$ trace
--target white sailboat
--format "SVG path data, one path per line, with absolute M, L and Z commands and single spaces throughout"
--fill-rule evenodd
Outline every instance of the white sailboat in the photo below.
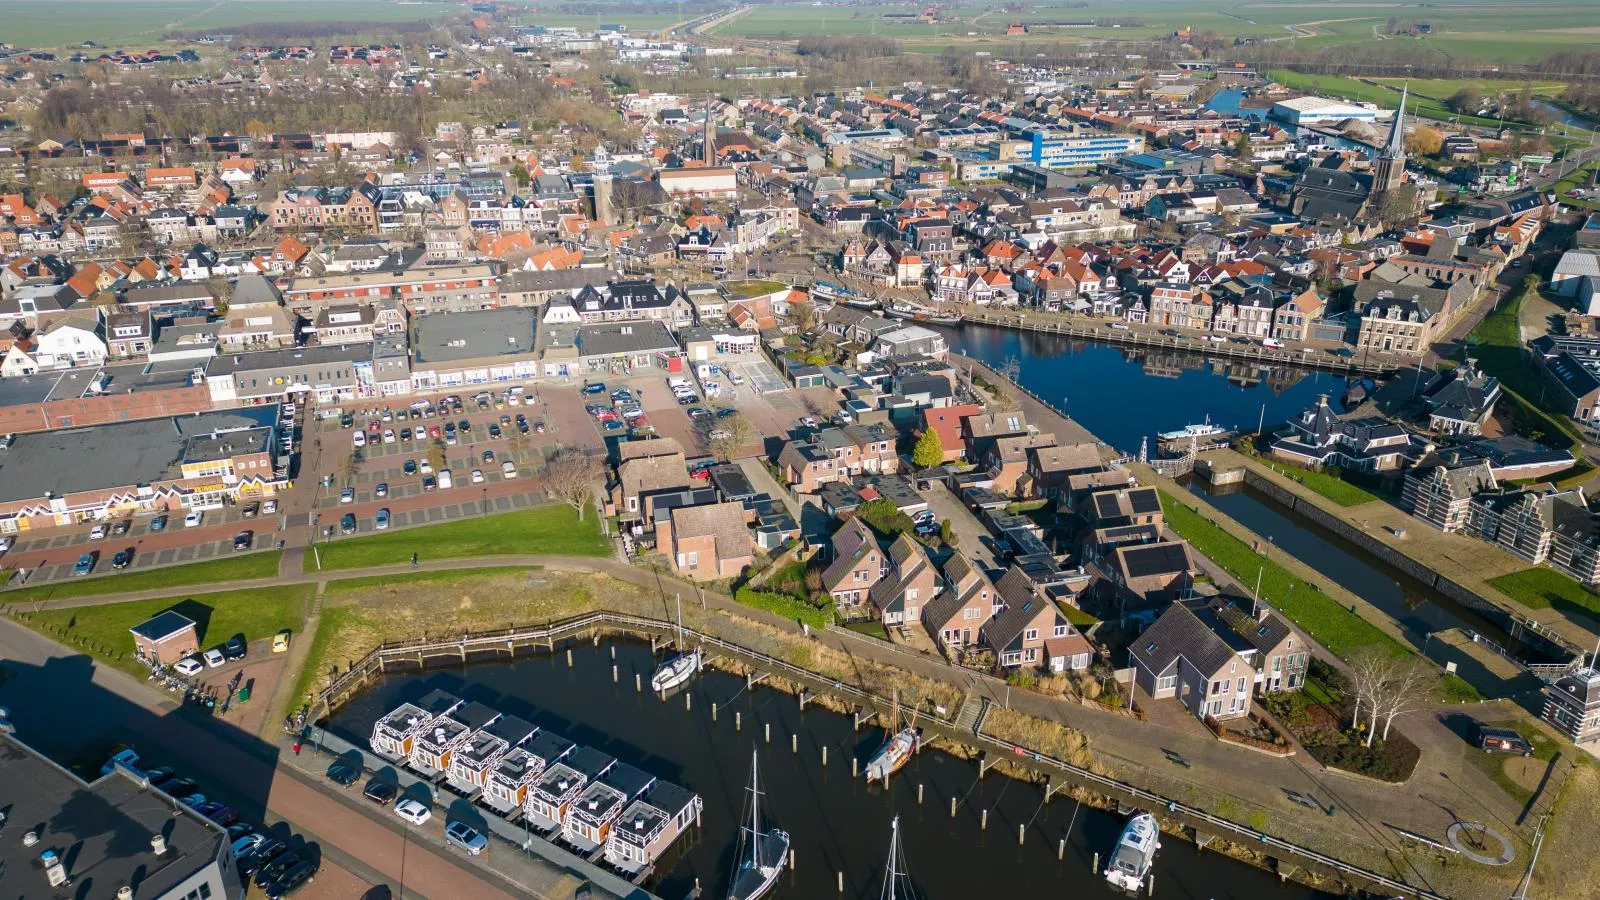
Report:
M 898 689 L 894 693 L 894 703 L 889 724 L 890 731 L 884 743 L 871 759 L 866 768 L 866 782 L 885 781 L 908 763 L 918 748 L 920 737 L 914 726 L 915 713 L 912 722 L 900 728 Z
M 666 693 L 686 683 L 700 670 L 702 663 L 702 654 L 699 648 L 687 652 L 682 649 L 684 644 L 682 627 L 681 594 L 678 599 L 677 647 L 679 651 L 659 664 L 651 679 L 652 690 L 657 693 Z
M 1153 865 L 1155 852 L 1160 847 L 1158 823 L 1152 814 L 1145 812 L 1138 812 L 1130 818 L 1122 831 L 1103 874 L 1107 881 L 1115 887 L 1134 892 L 1142 890 L 1146 879 Z
M 891 840 L 885 876 L 879 900 L 915 900 L 916 895 L 906 872 L 901 871 L 901 854 L 898 830 L 898 816 L 894 816 L 891 825 Z
M 759 816 L 760 797 L 756 751 L 752 751 L 751 800 L 751 819 L 747 830 L 742 829 L 741 844 L 733 877 L 728 893 L 728 900 L 755 900 L 765 895 L 778 880 L 785 860 L 789 853 L 790 839 L 787 833 L 775 827 L 762 832 Z

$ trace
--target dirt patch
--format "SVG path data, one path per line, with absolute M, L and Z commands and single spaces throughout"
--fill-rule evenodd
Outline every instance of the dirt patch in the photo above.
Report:
M 1531 794 L 1537 791 L 1549 766 L 1548 762 L 1530 757 L 1508 756 L 1501 763 L 1504 773 L 1511 781 Z
M 1592 896 L 1595 884 L 1600 884 L 1600 855 L 1595 852 L 1595 835 L 1600 829 L 1600 770 L 1591 761 L 1584 761 L 1573 768 L 1565 780 L 1555 810 L 1555 815 L 1548 827 L 1540 861 L 1535 874 L 1535 884 L 1540 895 L 1554 897 Z

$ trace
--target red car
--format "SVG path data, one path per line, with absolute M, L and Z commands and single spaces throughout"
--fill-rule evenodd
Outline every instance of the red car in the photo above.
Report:
M 372 433 L 376 434 L 381 432 L 381 423 L 377 421 L 374 421 L 369 423 L 367 430 Z
M 439 426 L 435 425 L 430 425 L 428 428 L 428 433 L 430 437 L 437 438 L 441 436 L 441 431 Z

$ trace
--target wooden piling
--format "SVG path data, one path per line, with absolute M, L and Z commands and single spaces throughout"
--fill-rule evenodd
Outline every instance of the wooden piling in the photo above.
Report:
M 770 722 L 764 724 L 764 739 L 766 743 L 770 743 Z
M 950 800 L 950 815 L 953 820 L 956 816 L 957 798 L 952 796 Z
M 636 692 L 642 692 L 642 679 L 641 674 L 636 672 L 635 677 L 636 688 Z
M 1092 872 L 1098 873 L 1100 868 L 1099 865 L 1099 852 L 1095 851 L 1093 855 L 1092 868 Z
M 1153 896 L 1155 876 L 1152 868 L 1148 876 L 1147 889 L 1147 896 Z
M 619 679 L 619 668 L 615 663 L 612 668 L 613 668 L 613 680 L 614 684 L 618 683 Z
M 843 871 L 837 871 L 837 888 L 839 893 L 843 894 L 844 890 Z
M 1018 843 L 1020 847 L 1024 844 L 1025 836 L 1025 823 L 1019 823 L 1018 830 Z
M 685 702 L 685 707 L 686 711 L 692 711 L 692 693 L 687 692 L 684 694 Z
M 572 652 L 569 647 L 566 651 L 566 661 L 569 668 L 573 668 L 573 657 Z
M 822 766 L 826 768 L 828 756 L 828 747 L 824 744 L 821 749 L 821 758 Z
M 736 726 L 736 731 L 742 731 L 742 712 L 736 711 L 736 716 L 735 720 Z
M 791 734 L 791 753 L 797 753 L 798 749 L 798 738 L 797 734 Z
M 987 825 L 988 811 L 986 808 L 981 811 L 980 824 L 980 830 L 986 830 Z
M 922 805 L 924 796 L 924 785 L 919 782 L 917 789 L 917 801 L 918 805 Z
M 1064 860 L 1064 855 L 1066 843 L 1066 838 L 1061 838 L 1058 843 L 1058 861 Z
M 795 868 L 796 856 L 795 851 L 791 848 L 789 855 L 789 867 L 792 872 Z
M 857 777 L 859 773 L 859 763 L 858 758 L 852 755 L 852 778 Z
M 616 658 L 616 647 L 613 643 L 610 648 L 610 655 L 613 660 L 617 659 Z
M 711 706 L 711 717 L 713 722 L 717 721 L 718 709 L 718 703 L 713 702 Z

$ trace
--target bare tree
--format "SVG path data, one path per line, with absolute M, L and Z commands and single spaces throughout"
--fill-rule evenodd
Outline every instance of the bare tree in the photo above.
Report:
M 1394 673 L 1396 663 L 1393 657 L 1380 651 L 1363 651 L 1351 660 L 1348 680 L 1353 703 L 1351 729 L 1359 728 L 1364 715 L 1370 722 L 1366 742 L 1368 746 L 1377 728 L 1378 720 L 1386 696 L 1384 687 Z
M 546 482 L 548 493 L 575 508 L 581 521 L 593 494 L 594 483 L 600 478 L 598 461 L 582 451 L 569 449 L 560 451 L 551 458 L 546 470 Z
M 809 331 L 817 324 L 817 318 L 815 306 L 808 302 L 790 303 L 787 314 L 788 323 L 794 327 L 798 333 L 804 333 Z
M 445 467 L 447 460 L 446 445 L 442 439 L 435 439 L 429 446 L 427 457 L 430 466 L 436 471 L 441 470 Z
M 352 484 L 362 465 L 363 457 L 361 450 L 355 448 L 343 462 L 342 467 L 342 472 L 347 484 Z
M 1432 673 L 1419 659 L 1410 658 L 1398 663 L 1390 679 L 1386 682 L 1384 694 L 1379 697 L 1378 712 L 1384 718 L 1382 739 L 1388 740 L 1390 727 L 1395 718 L 1413 711 L 1427 701 Z M 1368 740 L 1369 747 L 1372 739 L 1370 734 Z
M 725 462 L 731 460 L 736 453 L 749 444 L 756 434 L 755 429 L 741 413 L 718 421 L 714 424 L 710 433 L 708 444 L 714 456 Z

